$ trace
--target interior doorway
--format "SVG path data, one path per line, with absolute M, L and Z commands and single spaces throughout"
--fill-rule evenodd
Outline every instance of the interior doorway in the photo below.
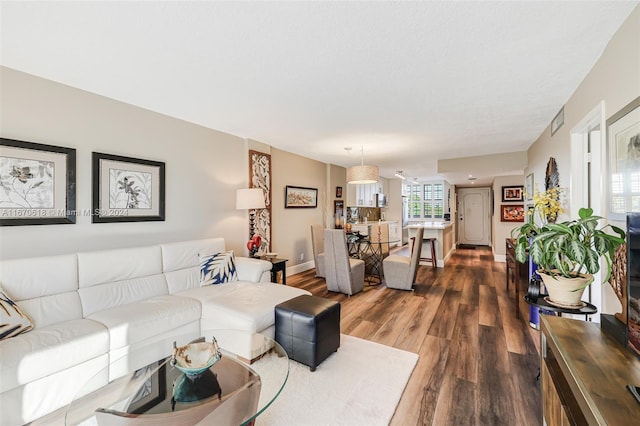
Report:
M 458 208 L 457 219 L 460 244 L 491 246 L 491 213 L 490 188 L 460 188 L 457 190 Z

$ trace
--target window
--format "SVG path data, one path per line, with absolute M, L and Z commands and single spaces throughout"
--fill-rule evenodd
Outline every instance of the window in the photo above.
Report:
M 409 200 L 409 219 L 442 219 L 444 211 L 444 185 L 441 183 L 419 183 L 407 185 L 407 191 L 410 195 Z

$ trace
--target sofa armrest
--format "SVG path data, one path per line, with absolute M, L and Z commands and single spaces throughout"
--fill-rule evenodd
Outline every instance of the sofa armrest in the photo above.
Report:
M 236 264 L 238 279 L 242 281 L 257 282 L 271 282 L 271 277 L 270 272 L 272 268 L 272 263 L 268 261 L 244 257 L 236 257 Z

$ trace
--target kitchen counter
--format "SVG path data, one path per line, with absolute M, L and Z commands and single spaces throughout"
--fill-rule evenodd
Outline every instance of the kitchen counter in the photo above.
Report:
M 427 230 L 435 229 L 435 230 L 448 228 L 449 227 L 453 225 L 453 222 L 448 221 L 446 222 L 425 222 L 415 223 L 407 225 L 407 228 L 412 229 L 416 229 L 421 227 Z
M 424 242 L 424 239 L 436 238 L 436 261 L 437 267 L 443 267 L 451 256 L 455 251 L 453 222 L 426 222 L 414 223 L 407 226 L 409 237 L 415 237 L 418 228 L 424 228 L 422 252 L 422 257 L 427 257 L 431 252 L 430 242 Z M 429 265 L 431 264 L 422 260 L 420 265 Z

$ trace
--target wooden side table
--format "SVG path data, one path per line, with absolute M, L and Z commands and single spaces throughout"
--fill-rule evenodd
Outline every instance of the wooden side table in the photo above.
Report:
M 264 259 L 269 261 L 272 263 L 271 276 L 271 281 L 278 284 L 278 272 L 282 272 L 282 284 L 286 285 L 286 263 L 289 259 L 272 258 Z

